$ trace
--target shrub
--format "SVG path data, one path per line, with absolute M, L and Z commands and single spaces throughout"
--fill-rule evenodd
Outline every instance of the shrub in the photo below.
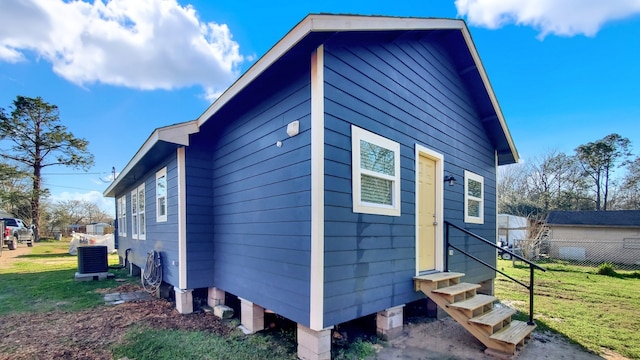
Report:
M 615 277 L 618 276 L 617 272 L 616 272 L 612 263 L 611 263 L 606 262 L 599 265 L 597 274 L 602 275 Z

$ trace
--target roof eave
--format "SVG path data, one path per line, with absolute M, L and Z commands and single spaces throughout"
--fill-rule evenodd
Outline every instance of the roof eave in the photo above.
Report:
M 520 158 L 490 82 L 464 20 L 452 19 L 397 17 L 346 15 L 312 14 L 306 17 L 293 28 L 217 99 L 206 110 L 197 120 L 199 126 L 201 126 L 268 68 L 308 35 L 313 32 L 369 31 L 410 30 L 460 30 L 488 94 L 500 126 L 508 144 L 510 154 L 501 153 L 500 164 L 517 163 Z
M 115 190 L 123 179 L 125 179 L 131 171 L 149 152 L 157 143 L 161 141 L 178 145 L 189 146 L 189 135 L 198 132 L 198 127 L 197 120 L 194 120 L 168 126 L 155 129 L 138 151 L 107 189 L 102 193 L 106 197 L 115 197 Z

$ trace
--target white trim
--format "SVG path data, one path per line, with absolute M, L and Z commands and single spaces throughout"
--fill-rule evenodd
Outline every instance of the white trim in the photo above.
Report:
M 155 183 L 155 196 L 156 204 L 155 208 L 156 212 L 156 222 L 167 222 L 168 212 L 168 195 L 167 197 L 168 187 L 167 168 L 165 167 L 160 170 L 156 172 Z M 160 213 L 160 203 L 159 199 L 161 198 L 158 189 L 159 189 L 158 182 L 159 178 L 164 178 L 165 193 L 164 194 L 164 213 L 162 216 Z
M 131 215 L 132 235 L 132 239 L 138 239 L 138 227 L 139 229 L 138 222 L 138 214 L 137 210 L 138 194 L 137 187 L 130 192 L 130 197 L 131 201 L 130 202 Z M 135 221 L 134 219 L 135 216 Z
M 118 224 L 118 236 L 127 237 L 127 203 L 126 199 L 128 195 L 125 193 L 120 197 L 116 199 L 117 207 L 116 216 Z
M 292 29 L 252 66 L 216 100 L 208 108 L 197 120 L 199 127 L 218 111 L 268 68 L 311 32 L 350 31 L 410 30 L 455 29 L 465 29 L 463 20 L 414 18 L 342 15 L 327 15 L 311 14 L 306 17 Z
M 464 172 L 464 223 L 484 224 L 485 202 L 485 196 L 484 179 L 482 176 L 466 170 Z M 480 198 L 469 195 L 468 187 L 469 179 L 481 183 L 481 196 Z M 470 200 L 479 201 L 479 216 L 472 216 L 468 214 L 468 201 Z
M 147 209 L 146 188 L 144 180 L 141 185 L 139 185 L 137 189 L 138 193 L 138 207 L 140 210 L 140 192 L 142 192 L 143 203 L 143 207 L 141 211 L 138 211 L 138 240 L 146 240 L 147 227 L 148 219 L 146 215 L 147 213 Z M 144 220 L 141 222 L 141 215 Z
M 324 73 L 324 49 L 322 45 L 311 55 L 311 238 L 310 283 L 310 329 L 318 331 L 323 330 L 324 314 L 324 193 Z
M 352 153 L 352 192 L 353 212 L 392 216 L 401 216 L 401 185 L 400 162 L 400 147 L 399 143 L 353 125 L 351 125 Z M 360 142 L 362 140 L 394 152 L 394 175 L 391 176 L 362 169 L 361 165 Z M 362 201 L 361 178 L 362 174 L 391 181 L 393 182 L 392 204 L 388 205 L 378 204 Z
M 268 68 L 312 32 L 369 31 L 390 31 L 435 30 L 439 29 L 460 30 L 482 80 L 516 163 L 518 162 L 519 156 L 503 115 L 467 26 L 463 20 L 455 19 L 413 18 L 374 16 L 311 14 L 306 17 L 292 29 L 264 55 L 217 99 L 208 108 L 197 120 L 199 127 L 203 124 L 214 114 L 264 72 Z
M 122 171 L 118 177 L 104 192 L 104 196 L 115 196 L 114 189 L 119 183 L 150 150 L 159 141 L 166 141 L 183 145 L 188 145 L 188 135 L 199 131 L 199 127 L 207 121 L 267 69 L 312 32 L 355 31 L 390 31 L 435 30 L 439 29 L 460 30 L 484 85 L 514 158 L 517 163 L 519 156 L 499 105 L 467 27 L 463 20 L 453 19 L 413 18 L 370 16 L 340 15 L 322 15 L 314 14 L 306 17 L 292 29 L 238 79 L 195 120 L 155 130 Z
M 444 271 L 444 236 L 443 232 L 444 218 L 444 180 L 440 181 L 440 179 L 444 179 L 444 155 L 416 143 L 415 148 L 415 197 L 416 201 L 415 208 L 415 242 L 416 246 L 415 261 L 416 276 L 419 275 L 419 266 L 418 262 L 419 250 L 418 238 L 419 226 L 418 202 L 419 198 L 419 185 L 418 173 L 419 159 L 421 154 L 435 161 L 436 193 L 436 215 L 435 242 L 436 246 L 435 257 L 435 270 L 440 271 Z
M 182 290 L 187 288 L 187 260 L 186 237 L 186 173 L 185 148 L 181 147 L 177 149 L 177 168 L 178 190 L 178 260 L 179 282 L 179 286 Z
M 495 112 L 508 144 L 514 158 L 514 163 L 518 163 L 519 159 L 519 155 L 514 143 L 500 107 L 488 77 L 468 29 L 466 25 L 460 28 L 460 29 L 479 74 L 481 78 Z
M 114 189 L 120 182 L 142 159 L 153 147 L 157 142 L 162 141 L 187 146 L 189 145 L 189 135 L 198 132 L 197 120 L 190 121 L 163 127 L 156 129 L 153 132 L 125 167 L 118 175 L 116 179 L 111 184 L 103 193 L 106 197 L 115 196 Z

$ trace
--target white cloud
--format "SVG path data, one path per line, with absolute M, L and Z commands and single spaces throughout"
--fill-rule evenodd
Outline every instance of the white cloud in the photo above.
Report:
M 32 54 L 51 63 L 54 71 L 63 78 L 81 86 L 100 83 L 146 90 L 159 89 L 170 89 L 200 85 L 207 97 L 222 92 L 238 76 L 240 64 L 245 60 L 228 27 L 224 24 L 200 21 L 193 6 L 180 6 L 176 0 L 97 0 L 93 2 L 52 0 L 1 0 L 0 5 L 0 56 L 0 61 L 11 62 L 26 61 Z
M 540 32 L 539 36 L 543 38 L 549 34 L 564 36 L 572 36 L 582 34 L 588 36 L 594 36 L 605 23 L 627 18 L 640 14 L 640 0 L 456 0 L 455 4 L 459 16 L 465 16 L 470 24 L 495 29 L 511 23 L 532 27 Z
M 51 195 L 49 199 L 53 204 L 60 201 L 77 200 L 83 200 L 88 202 L 95 203 L 97 206 L 108 214 L 115 217 L 115 203 L 114 199 L 104 197 L 101 192 L 95 191 L 89 191 L 84 193 L 76 192 L 66 192 L 66 191 L 55 195 Z

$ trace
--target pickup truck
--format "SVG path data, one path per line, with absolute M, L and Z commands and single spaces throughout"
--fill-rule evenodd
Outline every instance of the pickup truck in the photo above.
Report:
M 15 250 L 18 243 L 26 242 L 28 247 L 32 247 L 34 242 L 34 237 L 33 228 L 26 226 L 22 220 L 14 218 L 3 218 L 4 223 L 3 236 L 3 246 L 6 245 L 11 250 Z

